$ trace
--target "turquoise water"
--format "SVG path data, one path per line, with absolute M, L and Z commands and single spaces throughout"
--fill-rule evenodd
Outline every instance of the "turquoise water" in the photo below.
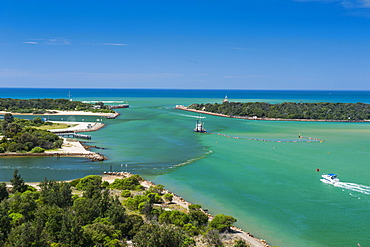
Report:
M 219 135 L 193 133 L 197 114 L 173 109 L 174 105 L 208 102 L 220 102 L 226 93 L 219 90 L 184 90 L 88 90 L 70 91 L 75 100 L 129 100 L 129 109 L 119 109 L 121 116 L 114 120 L 105 119 L 106 127 L 96 132 L 91 132 L 92 137 L 91 144 L 106 148 L 95 150 L 109 157 L 108 161 L 92 163 L 80 158 L 0 158 L 0 181 L 8 181 L 16 167 L 27 181 L 41 181 L 46 177 L 50 179 L 71 179 L 91 174 L 100 174 L 111 166 L 116 170 L 126 169 L 120 164 L 128 164 L 129 171 L 161 184 L 192 202 L 201 204 L 213 214 L 222 213 L 238 218 L 236 225 L 258 237 L 266 239 L 271 245 L 286 246 L 356 246 L 357 242 L 364 246 L 370 246 L 369 228 L 370 204 L 370 195 L 344 188 L 340 188 L 320 182 L 321 173 L 337 173 L 341 181 L 370 186 L 370 170 L 368 164 L 370 157 L 370 123 L 273 122 L 265 121 L 254 121 L 206 116 L 205 124 L 206 130 L 231 136 L 271 140 L 266 142 L 227 138 Z M 258 91 L 227 91 L 229 99 L 239 101 L 265 101 L 274 102 L 293 101 L 370 102 L 370 92 Z M 60 89 L 28 90 L 1 89 L 0 97 L 34 98 L 39 97 L 66 97 L 69 91 Z M 303 136 L 319 138 L 325 142 L 283 142 L 298 140 L 298 132 Z M 93 121 L 95 117 L 83 117 L 69 119 L 79 121 Z

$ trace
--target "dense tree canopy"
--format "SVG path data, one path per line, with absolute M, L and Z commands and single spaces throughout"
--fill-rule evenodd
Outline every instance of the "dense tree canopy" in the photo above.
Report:
M 251 117 L 255 116 L 261 118 L 300 119 L 332 120 L 366 120 L 370 119 L 370 104 L 360 103 L 327 103 L 323 102 L 319 103 L 302 103 L 286 102 L 279 104 L 273 104 L 262 102 L 250 102 L 246 103 L 236 102 L 225 102 L 221 104 L 216 103 L 214 104 L 206 103 L 208 104 L 192 104 L 188 108 L 223 114 L 231 116 L 242 116 Z
M 218 216 L 208 226 L 208 217 L 200 211 L 200 205 L 191 206 L 189 213 L 173 209 L 169 211 L 155 204 L 162 197 L 163 185 L 153 186 L 146 191 L 135 191 L 136 181 L 142 179 L 138 175 L 122 183 L 117 180 L 116 184 L 123 184 L 130 187 L 129 181 L 134 185 L 131 194 L 137 194 L 127 198 L 117 197 L 122 193 L 116 189 L 103 186 L 101 177 L 94 175 L 79 179 L 70 183 L 53 181 L 46 179 L 39 184 L 40 190 L 36 191 L 25 185 L 22 177 L 15 171 L 12 181 L 13 190 L 7 191 L 5 184 L 0 184 L 0 246 L 51 246 L 56 247 L 77 246 L 103 246 L 110 247 L 127 246 L 127 240 L 132 240 L 132 246 L 142 247 L 188 247 L 195 246 L 196 242 L 194 236 L 204 236 L 196 239 L 201 239 L 212 246 L 223 246 L 218 232 L 229 227 L 236 220 L 230 216 Z
M 105 105 L 101 102 L 95 103 L 97 104 L 83 103 L 80 101 L 71 101 L 67 99 L 20 99 L 4 98 L 0 98 L 0 111 L 7 111 L 21 113 L 27 113 L 42 114 L 49 110 L 68 110 L 87 111 L 110 112 L 115 112 L 109 109 L 109 106 Z
M 52 123 L 42 121 L 41 118 L 37 117 L 32 120 L 27 120 L 23 119 L 15 118 L 10 114 L 4 114 L 4 120 L 0 120 L 1 129 L 1 133 L 3 137 L 0 141 L 0 153 L 7 152 L 30 152 L 37 153 L 42 152 L 46 149 L 50 149 L 59 148 L 62 146 L 63 140 L 56 135 L 48 131 L 34 128 L 43 125 L 48 125 Z

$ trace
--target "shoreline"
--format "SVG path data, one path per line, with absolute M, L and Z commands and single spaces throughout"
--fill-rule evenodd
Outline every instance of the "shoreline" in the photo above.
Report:
M 257 238 L 248 232 L 246 232 L 242 229 L 234 226 L 230 226 L 232 231 L 225 234 L 229 234 L 234 237 L 242 239 L 251 247 L 270 247 L 266 240 Z M 115 179 L 120 179 L 129 177 L 135 174 L 128 172 L 108 172 L 101 175 L 98 175 L 102 177 L 102 182 L 106 181 L 110 183 L 113 183 Z M 175 204 L 184 209 L 187 210 L 189 205 L 193 204 L 180 196 L 168 190 L 164 189 L 163 192 L 168 193 L 173 195 L 172 204 Z M 146 189 L 156 185 L 152 181 L 144 180 L 139 183 Z M 41 182 L 25 182 L 25 184 L 30 185 L 37 189 L 41 189 L 37 185 Z M 205 210 L 201 208 L 201 211 L 207 215 L 210 221 L 214 216 L 209 213 Z M 73 180 L 64 180 L 64 182 L 70 182 Z M 6 184 L 10 184 L 8 181 Z
M 0 157 L 38 157 L 79 157 L 89 159 L 92 161 L 102 161 L 108 159 L 104 155 L 86 150 L 83 144 L 79 140 L 71 141 L 71 139 L 64 138 L 62 149 L 50 151 L 45 151 L 45 153 L 4 153 L 0 154 Z M 258 239 L 248 232 L 246 232 L 239 228 L 233 226 L 231 227 L 232 233 L 227 233 L 242 239 L 252 247 L 270 247 L 266 241 L 262 239 Z M 78 125 L 76 126 L 64 129 L 58 129 L 50 131 L 53 132 L 63 131 L 67 132 L 69 131 L 82 132 L 97 131 L 106 125 L 102 123 L 95 123 L 91 128 L 86 126 L 92 123 L 84 122 L 71 122 Z M 117 178 L 122 178 L 132 176 L 132 173 L 124 172 L 120 173 L 117 173 L 110 175 L 105 174 L 101 176 L 103 181 L 107 181 L 111 183 Z M 192 204 L 181 197 L 172 192 L 165 190 L 165 192 L 173 195 L 173 202 L 183 208 L 188 210 L 188 206 Z M 156 185 L 152 182 L 144 179 L 141 183 L 145 188 Z M 40 182 L 33 182 L 27 183 L 25 184 L 31 185 L 37 188 Z M 214 217 L 204 210 L 200 209 L 208 216 L 210 220 Z M 37 115 L 35 114 L 13 114 L 16 115 Z M 56 115 L 63 115 L 66 111 L 55 114 Z M 80 115 L 79 112 L 74 111 L 75 115 Z M 67 115 L 73 115 L 69 111 Z M 85 111 L 83 115 L 89 115 Z M 116 116 L 120 115 L 116 111 Z M 51 114 L 42 114 L 46 116 Z M 55 123 L 60 121 L 51 121 Z M 66 120 L 61 122 L 66 123 Z M 1 111 L 0 114 L 4 114 Z
M 107 157 L 101 154 L 86 150 L 80 141 L 76 140 L 77 141 L 71 141 L 70 139 L 64 138 L 62 139 L 64 139 L 62 147 L 60 149 L 56 150 L 47 151 L 47 150 L 43 153 L 0 153 L 0 157 L 58 157 L 56 158 L 65 157 L 75 157 L 84 158 L 88 159 L 93 162 L 98 161 L 103 161 L 108 159 Z
M 352 122 L 350 123 L 357 122 L 370 122 L 370 120 L 335 120 L 315 119 L 291 119 L 271 118 L 265 118 L 253 117 L 233 116 L 218 113 L 214 113 L 201 110 L 191 109 L 187 107 L 180 105 L 176 105 L 175 109 L 181 110 L 198 113 L 216 116 L 223 117 L 240 119 L 249 120 L 270 121 L 287 121 L 308 122 Z
M 14 112 L 0 111 L 0 115 L 6 114 L 9 113 L 13 115 L 36 115 L 34 116 L 41 115 L 46 115 L 44 116 L 51 115 L 71 115 L 96 116 L 109 117 L 114 116 L 114 118 L 120 115 L 118 112 L 112 113 L 93 112 L 81 111 L 71 111 L 53 110 L 49 110 L 54 112 L 52 113 L 35 114 L 31 113 L 20 113 Z
M 234 226 L 230 226 L 232 232 L 226 234 L 234 235 L 244 240 L 252 247 L 270 247 L 266 240 L 257 238 L 248 232 L 246 232 L 242 229 Z M 118 179 L 129 177 L 135 174 L 128 172 L 115 172 L 117 173 L 112 172 L 112 174 L 109 173 L 102 175 L 102 180 L 110 183 L 114 181 L 115 179 L 120 178 Z M 187 210 L 189 205 L 193 204 L 182 197 L 168 190 L 164 189 L 164 193 L 168 193 L 173 195 L 173 199 L 172 202 Z M 144 180 L 139 183 L 147 189 L 151 186 L 157 185 L 151 181 Z M 208 216 L 209 220 L 211 220 L 215 217 L 202 208 L 200 210 Z
M 81 142 L 77 140 L 68 138 L 60 137 L 64 140 L 62 146 L 60 149 L 52 150 L 47 150 L 43 153 L 0 153 L 0 157 L 59 157 L 77 157 L 84 158 L 88 159 L 93 162 L 98 161 L 103 161 L 108 159 L 107 157 L 99 153 L 97 153 L 87 150 Z M 50 122 L 63 123 L 68 123 L 76 126 L 63 129 L 54 129 L 48 131 L 55 133 L 85 132 L 96 131 L 104 127 L 106 125 L 102 123 L 84 122 L 78 122 L 56 121 L 52 121 Z

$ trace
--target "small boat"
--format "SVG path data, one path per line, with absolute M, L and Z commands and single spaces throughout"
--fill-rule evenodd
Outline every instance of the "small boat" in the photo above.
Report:
M 205 117 L 199 117 L 198 119 L 197 117 L 196 126 L 194 130 L 196 132 L 198 132 L 205 133 L 206 131 L 203 126 L 204 124 L 204 122 L 200 119 Z
M 334 184 L 340 181 L 337 177 L 337 175 L 335 174 L 324 174 L 322 175 L 322 179 L 320 179 L 320 180 L 325 183 Z

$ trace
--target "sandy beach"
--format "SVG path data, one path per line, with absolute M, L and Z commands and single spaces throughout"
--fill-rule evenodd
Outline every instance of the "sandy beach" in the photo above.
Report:
M 66 156 L 73 157 L 81 157 L 89 159 L 92 161 L 103 161 L 108 158 L 101 154 L 86 150 L 82 144 L 78 140 L 69 138 L 65 138 L 61 137 L 63 138 L 63 143 L 61 149 L 48 150 L 43 153 L 0 153 L 0 156 L 55 156 L 62 157 Z M 103 123 L 89 122 L 78 122 L 56 121 L 51 122 L 58 123 L 64 123 L 72 126 L 71 127 L 62 129 L 55 129 L 49 131 L 51 132 L 86 132 L 95 131 L 105 126 Z
M 49 151 L 45 151 L 46 154 L 64 155 L 73 156 L 74 154 L 78 157 L 85 157 L 93 161 L 101 161 L 107 159 L 103 155 L 90 151 L 86 150 L 80 141 L 73 139 L 67 138 L 63 138 L 63 144 L 61 148 L 56 150 Z M 105 126 L 101 123 L 91 122 L 77 122 L 55 121 L 51 121 L 54 123 L 66 123 L 72 127 L 61 129 L 54 129 L 49 131 L 54 132 L 65 132 L 69 131 L 78 132 L 84 132 L 95 131 Z
M 55 133 L 56 132 L 68 132 L 72 131 L 77 132 L 87 132 L 96 131 L 104 127 L 106 125 L 100 122 L 82 122 L 62 121 L 51 121 L 49 122 L 56 123 L 67 124 L 71 126 L 71 127 L 60 129 L 52 129 L 48 131 Z

